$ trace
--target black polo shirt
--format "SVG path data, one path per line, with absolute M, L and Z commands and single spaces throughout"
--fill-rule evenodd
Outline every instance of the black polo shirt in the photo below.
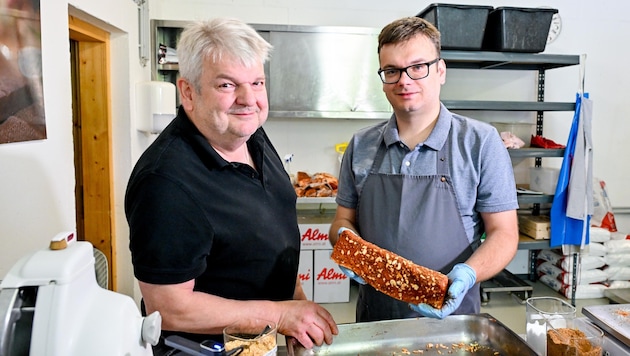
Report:
M 296 195 L 280 158 L 263 129 L 259 128 L 247 142 L 258 171 L 244 164 L 226 162 L 210 145 L 180 108 L 177 116 L 140 157 L 130 177 L 125 200 L 125 210 L 130 229 L 130 247 L 135 276 L 138 280 L 153 284 L 173 284 L 195 279 L 196 290 L 227 298 L 243 300 L 292 300 L 297 275 L 300 241 L 295 205 Z

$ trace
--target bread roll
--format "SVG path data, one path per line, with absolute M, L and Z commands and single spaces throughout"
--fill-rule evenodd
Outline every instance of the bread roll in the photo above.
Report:
M 336 263 L 351 270 L 361 277 L 370 285 L 379 291 L 393 298 L 412 304 L 426 303 L 437 309 L 442 307 L 446 295 L 448 284 L 448 277 L 441 273 L 416 264 L 396 254 L 364 240 L 350 230 L 344 230 L 334 247 L 331 257 Z

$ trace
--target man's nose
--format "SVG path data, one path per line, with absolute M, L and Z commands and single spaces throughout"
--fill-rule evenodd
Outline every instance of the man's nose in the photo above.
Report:
M 256 101 L 256 97 L 254 91 L 251 86 L 252 85 L 247 84 L 243 84 L 238 86 L 237 93 L 237 103 L 246 106 L 252 106 L 254 105 Z
M 408 70 L 402 70 L 400 74 L 400 77 L 398 83 L 399 83 L 404 80 L 405 81 L 413 81 L 415 80 L 411 78 L 407 71 Z

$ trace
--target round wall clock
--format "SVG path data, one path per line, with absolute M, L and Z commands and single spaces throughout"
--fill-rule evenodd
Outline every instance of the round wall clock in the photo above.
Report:
M 553 15 L 552 19 L 548 36 L 547 43 L 551 43 L 552 42 L 559 36 L 562 28 L 562 21 L 560 16 L 559 13 L 557 13 Z

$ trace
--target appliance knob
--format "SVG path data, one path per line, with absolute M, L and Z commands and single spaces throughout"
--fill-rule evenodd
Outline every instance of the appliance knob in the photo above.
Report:
M 141 333 L 143 341 L 148 343 L 154 346 L 158 344 L 161 331 L 161 325 L 162 319 L 160 314 L 157 310 L 149 315 L 143 318 L 142 329 Z

